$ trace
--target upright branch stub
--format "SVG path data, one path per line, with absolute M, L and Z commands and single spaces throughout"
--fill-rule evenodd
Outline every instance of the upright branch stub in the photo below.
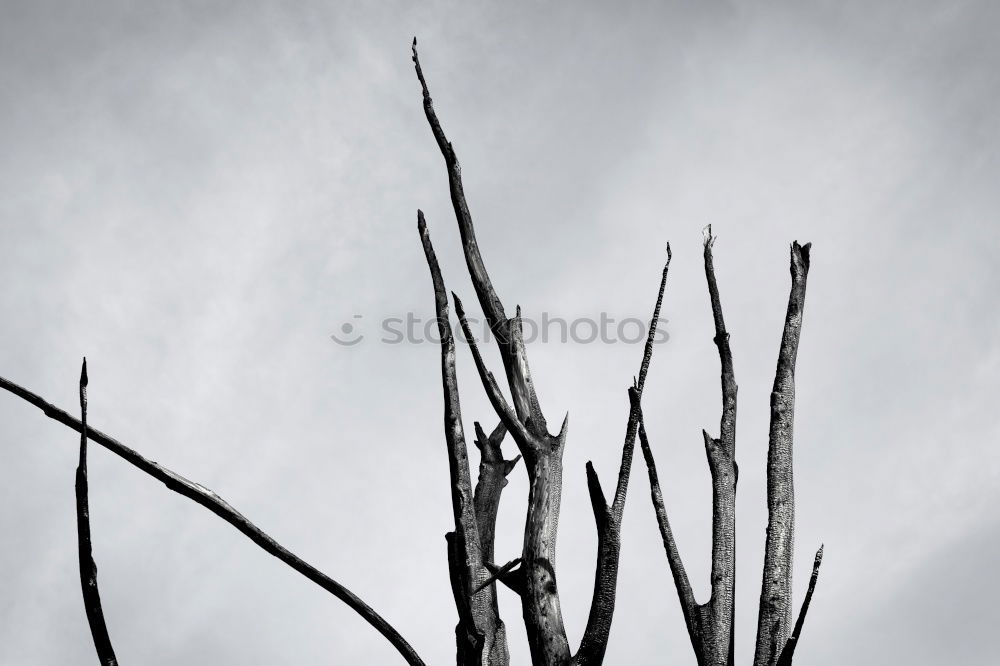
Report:
M 563 666 L 571 659 L 563 622 L 555 576 L 556 541 L 561 495 L 562 462 L 566 433 L 566 419 L 558 435 L 550 435 L 534 389 L 526 354 L 519 308 L 514 318 L 508 318 L 489 278 L 478 245 L 461 178 L 461 170 L 454 148 L 445 135 L 434 109 L 429 91 L 419 60 L 414 39 L 412 53 L 416 73 L 422 89 L 424 112 L 446 164 L 452 201 L 462 241 L 466 262 L 481 306 L 497 341 L 512 398 L 510 406 L 503 396 L 492 374 L 487 370 L 471 335 L 459 299 L 455 298 L 456 311 L 470 344 L 479 373 L 494 409 L 524 456 L 529 479 L 529 494 L 522 555 L 524 591 L 521 595 L 522 607 L 533 663 L 537 666 Z
M 114 666 L 118 664 L 105 621 L 97 580 L 97 567 L 93 558 L 89 514 L 88 480 L 87 469 L 87 392 L 88 380 L 86 360 L 84 357 L 79 384 L 79 398 L 81 410 L 81 430 L 79 460 L 75 483 L 76 499 L 78 547 L 81 586 L 86 613 L 99 662 L 104 666 Z
M 442 380 L 444 395 L 444 422 L 449 465 L 455 531 L 449 537 L 449 565 L 459 618 L 456 634 L 459 666 L 507 666 L 509 656 L 504 626 L 499 617 L 495 585 L 484 585 L 490 574 L 485 568 L 461 414 L 456 368 L 455 344 L 449 320 L 448 299 L 440 269 L 427 229 L 422 211 L 418 211 L 418 228 L 433 284 L 441 349 Z
M 484 562 L 492 562 L 494 558 L 496 520 L 502 491 L 508 482 L 506 477 L 510 474 L 520 459 L 520 454 L 511 460 L 504 460 L 500 444 L 507 432 L 501 421 L 487 437 L 479 422 L 475 422 L 476 439 L 475 443 L 480 452 L 479 476 L 474 493 L 474 500 Z
M 580 646 L 572 661 L 575 666 L 602 664 L 605 654 L 614 612 L 620 555 L 620 529 L 634 453 L 634 446 L 640 414 L 640 400 L 650 362 L 672 254 L 668 243 L 667 259 L 664 265 L 637 379 L 628 392 L 630 407 L 617 484 L 612 504 L 608 505 L 597 474 L 591 461 L 586 464 L 587 481 L 598 534 L 598 545 L 594 589 L 588 620 Z
M 767 470 L 767 491 L 768 517 L 754 666 L 774 666 L 789 639 L 792 626 L 792 563 L 794 540 L 793 431 L 795 387 L 795 367 L 802 323 L 811 245 L 793 242 L 790 249 L 790 271 L 792 280 L 774 383 L 770 400 L 771 408 Z

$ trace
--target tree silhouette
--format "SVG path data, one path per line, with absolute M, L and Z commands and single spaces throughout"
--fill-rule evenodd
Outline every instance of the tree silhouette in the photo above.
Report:
M 711 598 L 697 603 L 671 529 L 642 412 L 642 397 L 671 260 L 669 244 L 638 373 L 627 393 L 630 406 L 616 485 L 609 504 L 594 466 L 588 461 L 585 470 L 598 538 L 594 586 L 588 619 L 580 645 L 573 651 L 564 629 L 557 578 L 556 551 L 568 414 L 555 434 L 550 432 L 531 378 L 519 305 L 509 318 L 486 269 L 464 192 L 459 160 L 437 117 L 413 40 L 412 57 L 422 93 L 424 113 L 443 157 L 466 264 L 484 317 L 497 343 L 510 400 L 485 362 L 471 332 L 462 301 L 452 293 L 455 312 L 468 342 L 483 387 L 500 423 L 488 435 L 477 421 L 474 442 L 479 451 L 479 477 L 473 486 L 459 398 L 456 351 L 445 284 L 422 211 L 417 210 L 418 230 L 431 277 L 440 339 L 446 451 L 449 465 L 454 530 L 446 534 L 449 574 L 457 611 L 456 656 L 458 666 L 504 666 L 510 662 L 506 628 L 498 610 L 498 582 L 519 596 L 533 666 L 595 665 L 603 663 L 613 621 L 621 547 L 621 527 L 637 437 L 648 469 L 652 500 L 668 562 L 697 661 L 700 666 L 732 665 L 735 586 L 735 509 L 738 468 L 735 458 L 737 387 L 713 260 L 714 237 L 707 226 L 703 243 L 703 258 L 721 366 L 722 412 L 718 438 L 702 431 L 713 488 Z M 810 245 L 792 242 L 790 266 L 792 281 L 772 394 L 767 470 L 768 518 L 754 666 L 790 666 L 816 584 L 823 548 L 816 553 L 811 579 L 797 621 L 793 624 L 791 575 L 794 538 L 794 492 L 792 468 L 795 372 L 809 266 Z M 91 546 L 86 459 L 88 441 L 97 443 L 182 495 L 215 513 L 266 551 L 341 600 L 379 631 L 411 666 L 425 664 L 407 641 L 379 614 L 344 586 L 282 546 L 211 490 L 143 457 L 131 448 L 87 424 L 87 370 L 85 359 L 79 383 L 81 414 L 80 420 L 24 388 L 0 376 L 0 387 L 41 409 L 47 416 L 80 433 L 80 454 L 76 485 L 79 561 L 84 604 L 100 664 L 117 664 L 102 610 Z M 502 566 L 495 561 L 496 520 L 506 479 L 522 458 L 529 485 L 522 553 Z M 520 454 L 505 460 L 501 443 L 509 433 Z

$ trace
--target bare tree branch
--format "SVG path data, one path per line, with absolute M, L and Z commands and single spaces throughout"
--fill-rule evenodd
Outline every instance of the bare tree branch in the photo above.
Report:
M 422 89 L 424 111 L 435 139 L 445 160 L 448 173 L 451 196 L 460 231 L 466 258 L 473 283 L 487 319 L 491 326 L 507 320 L 503 306 L 494 289 L 480 253 L 471 216 L 466 200 L 461 175 L 461 168 L 451 142 L 447 138 L 434 109 L 428 87 L 423 74 L 416 48 L 418 41 L 414 38 L 412 46 L 412 57 L 418 79 Z
M 598 542 L 594 589 L 588 620 L 581 643 L 572 663 L 579 666 L 602 663 L 606 650 L 615 608 L 620 552 L 620 529 L 634 453 L 634 446 L 640 411 L 640 400 L 650 361 L 671 259 L 671 248 L 667 244 L 667 260 L 664 266 L 643 352 L 638 378 L 629 390 L 630 409 L 617 484 L 612 504 L 609 508 L 597 474 L 591 462 L 586 465 L 587 480 L 598 533 Z
M 459 322 L 470 348 L 483 385 L 490 401 L 505 428 L 511 433 L 523 453 L 527 449 L 537 446 L 536 440 L 531 432 L 527 429 L 507 402 L 492 372 L 487 369 L 466 316 L 462 301 L 453 291 L 452 296 Z
M 771 411 L 767 471 L 768 520 L 755 652 L 754 666 L 773 666 L 790 635 L 792 619 L 791 593 L 792 589 L 792 561 L 794 542 L 794 494 L 792 461 L 795 384 L 794 374 L 802 323 L 811 245 L 792 242 L 790 268 L 792 280 L 771 400 Z
M 823 555 L 823 545 L 821 545 L 815 556 L 812 572 L 808 588 L 801 607 L 797 621 L 791 635 L 785 645 L 777 662 L 777 666 L 791 666 L 794 653 L 798 643 L 806 616 L 808 611 L 818 578 L 819 571 Z
M 529 498 L 522 555 L 526 592 L 521 597 L 523 611 L 533 663 L 537 666 L 564 666 L 570 657 L 555 579 L 555 560 L 557 529 L 561 497 L 562 462 L 568 419 L 564 419 L 560 433 L 554 436 L 548 433 L 546 421 L 539 406 L 526 355 L 519 307 L 515 317 L 508 319 L 486 271 L 477 242 L 462 183 L 460 166 L 452 144 L 447 140 L 433 107 L 430 95 L 413 41 L 413 60 L 423 94 L 424 111 L 447 167 L 452 201 L 458 223 L 467 265 L 483 310 L 497 340 L 512 397 L 513 410 L 504 400 L 493 376 L 487 371 L 469 333 L 460 304 L 456 298 L 456 309 L 470 342 L 482 380 L 495 410 L 521 450 L 529 477 Z
M 714 340 L 720 354 L 722 398 L 723 405 L 719 439 L 714 439 L 704 430 L 703 437 L 713 487 L 713 506 L 711 596 L 705 604 L 698 604 L 695 600 L 670 527 L 644 425 L 640 419 L 639 432 L 650 477 L 652 498 L 669 563 L 688 630 L 699 666 L 731 666 L 733 659 L 733 629 L 735 586 L 735 497 L 738 469 L 734 459 L 735 446 L 736 386 L 728 334 L 725 327 L 713 260 L 712 249 L 715 239 L 707 226 L 703 246 L 704 264 L 715 328 Z
M 705 273 L 709 292 L 716 334 L 713 340 L 718 348 L 720 359 L 723 410 L 720 425 L 720 440 L 730 457 L 735 454 L 735 435 L 737 387 L 733 367 L 733 360 L 729 342 L 730 337 L 725 327 L 718 286 L 715 274 L 712 250 L 716 237 L 712 236 L 710 224 L 706 227 L 703 248 Z
M 519 307 L 515 318 L 507 319 L 502 303 L 494 289 L 482 258 L 464 191 L 459 162 L 453 146 L 446 136 L 434 109 L 428 87 L 421 68 L 414 38 L 412 49 L 412 57 L 422 90 L 425 115 L 446 164 L 452 203 L 458 224 L 467 265 L 480 303 L 490 327 L 496 338 L 512 395 L 514 407 L 519 417 L 531 431 L 538 435 L 546 433 L 546 421 L 541 411 L 532 381 L 524 346 Z
M 713 493 L 713 537 L 711 583 L 712 595 L 707 605 L 707 623 L 702 629 L 704 659 L 707 663 L 722 666 L 733 662 L 733 628 L 735 588 L 735 507 L 738 470 L 735 460 L 735 432 L 737 401 L 737 390 L 728 333 L 725 326 L 714 266 L 712 251 L 715 240 L 708 225 L 703 246 L 704 264 L 715 328 L 714 341 L 719 351 L 721 370 L 722 414 L 720 421 L 720 437 L 714 440 L 703 430 L 703 435 L 712 479 Z
M 695 640 L 699 630 L 698 606 L 680 554 L 674 538 L 665 506 L 654 459 L 648 439 L 640 408 L 638 427 L 638 433 L 648 472 L 652 501 L 666 554 L 684 618 L 696 654 L 700 654 L 699 643 Z
M 562 460 L 568 425 L 568 414 L 557 436 L 528 427 L 510 407 L 503 396 L 492 373 L 487 370 L 466 318 L 460 299 L 454 293 L 455 308 L 484 386 L 495 410 L 521 450 L 529 476 L 529 495 L 522 558 L 524 574 L 524 592 L 521 596 L 523 612 L 533 664 L 537 666 L 563 666 L 571 659 L 561 612 L 554 564 L 561 494 Z
M 485 583 L 489 576 L 484 566 L 466 443 L 463 428 L 456 370 L 455 342 L 449 320 L 448 299 L 440 269 L 427 229 L 423 214 L 418 210 L 418 227 L 434 288 L 438 329 L 441 343 L 445 430 L 449 463 L 453 512 L 455 524 L 453 562 L 461 594 L 459 609 L 460 623 L 465 625 L 465 635 L 457 628 L 458 639 L 467 643 L 465 647 L 459 646 L 458 651 L 469 665 L 507 666 L 509 658 L 504 625 L 499 619 L 495 588 Z
M 474 500 L 483 558 L 487 562 L 493 561 L 494 555 L 496 522 L 502 490 L 508 484 L 507 477 L 521 458 L 520 453 L 513 460 L 504 460 L 501 449 L 501 443 L 507 432 L 501 421 L 489 436 L 485 435 L 479 422 L 475 422 L 476 439 L 475 443 L 480 452 L 479 478 L 475 487 Z
M 88 380 L 86 360 L 84 357 L 79 384 L 79 397 L 81 409 L 81 430 L 79 460 L 76 476 L 76 499 L 79 563 L 82 593 L 87 617 L 95 647 L 100 663 L 105 666 L 117 666 L 118 662 L 110 639 L 103 612 L 97 580 L 97 567 L 93 558 L 89 514 L 87 459 L 87 390 Z
M 88 426 L 88 438 L 164 484 L 168 488 L 196 502 L 229 523 L 261 548 L 335 596 L 355 611 L 388 640 L 411 666 L 422 666 L 425 664 L 402 636 L 377 613 L 352 592 L 281 545 L 246 518 L 213 491 L 145 458 L 132 449 L 100 431 Z M 0 387 L 42 410 L 48 417 L 78 432 L 83 432 L 82 423 L 63 410 L 49 403 L 39 396 L 0 376 Z
M 638 422 L 638 403 L 630 400 L 630 411 L 622 459 L 614 501 L 612 509 L 614 515 L 620 520 L 624 507 L 632 462 Z M 641 401 L 645 381 L 652 356 L 654 342 L 672 256 L 671 248 L 668 242 L 666 248 L 667 258 L 662 271 L 661 280 L 648 331 L 638 377 L 635 381 L 634 389 L 638 401 Z

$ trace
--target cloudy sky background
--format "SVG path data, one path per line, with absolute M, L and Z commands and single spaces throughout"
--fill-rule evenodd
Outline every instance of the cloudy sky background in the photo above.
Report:
M 451 528 L 437 346 L 378 343 L 381 317 L 431 314 L 434 301 L 414 222 L 417 206 L 425 211 L 448 286 L 474 303 L 450 206 L 443 163 L 423 116 L 408 48 L 414 34 L 443 124 L 459 153 L 483 252 L 502 299 L 531 317 L 648 317 L 668 240 L 675 252 L 664 308 L 670 340 L 657 348 L 643 402 L 677 539 L 700 600 L 707 598 L 711 505 L 700 428 L 719 428 L 718 361 L 700 256 L 701 228 L 714 224 L 717 269 L 739 384 L 737 654 L 744 663 L 752 654 L 766 517 L 764 483 L 769 393 L 788 293 L 788 242 L 814 243 L 799 367 L 796 427 L 796 606 L 801 599 L 816 546 L 827 544 L 822 576 L 797 656 L 803 664 L 987 664 L 995 658 L 1000 531 L 998 225 L 1000 162 L 1000 4 L 985 1 L 731 2 L 433 3 L 4 2 L 0 33 L 0 373 L 75 413 L 80 358 L 90 362 L 90 422 L 148 456 L 214 489 L 278 540 L 353 590 L 386 616 L 430 664 L 453 663 L 455 618 L 442 535 Z M 92 522 L 106 616 L 119 657 L 124 664 L 401 664 L 389 644 L 344 605 L 259 550 L 228 525 L 96 446 L 90 458 Z M 77 579 L 73 487 L 78 437 L 13 396 L 0 395 L 0 664 L 90 664 L 94 656 Z M 592 459 L 606 485 L 614 482 L 627 412 L 626 388 L 639 365 L 640 345 L 549 343 L 529 347 L 542 407 L 551 423 L 570 413 L 558 571 L 570 644 L 580 642 L 592 590 L 595 535 L 583 467 Z M 619 600 L 606 663 L 695 664 L 650 506 L 644 467 L 637 461 L 625 518 Z M 504 494 L 497 558 L 519 555 L 526 490 L 521 468 Z M 466 426 L 496 424 L 464 347 L 458 359 Z M 501 592 L 515 664 L 528 663 L 518 601 Z M 367 336 L 352 348 L 329 339 L 347 321 Z

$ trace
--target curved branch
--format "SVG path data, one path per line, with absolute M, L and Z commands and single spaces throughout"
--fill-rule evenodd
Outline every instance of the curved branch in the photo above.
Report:
M 81 430 L 79 460 L 76 476 L 76 503 L 79 563 L 82 593 L 87 617 L 95 647 L 100 663 L 104 666 L 117 666 L 118 662 L 110 639 L 103 612 L 97 580 L 97 568 L 93 558 L 89 514 L 87 459 L 87 390 L 88 380 L 86 360 L 84 357 L 79 384 L 79 397 L 81 409 Z
M 246 518 L 213 491 L 147 459 L 126 445 L 96 429 L 87 427 L 88 438 L 164 484 L 167 488 L 196 502 L 229 523 L 265 551 L 335 596 L 356 612 L 388 640 L 411 666 L 424 666 L 424 663 L 402 636 L 375 611 L 352 592 L 281 545 Z M 33 393 L 0 376 L 0 387 L 42 410 L 48 417 L 78 432 L 83 432 L 83 424 L 66 412 Z

